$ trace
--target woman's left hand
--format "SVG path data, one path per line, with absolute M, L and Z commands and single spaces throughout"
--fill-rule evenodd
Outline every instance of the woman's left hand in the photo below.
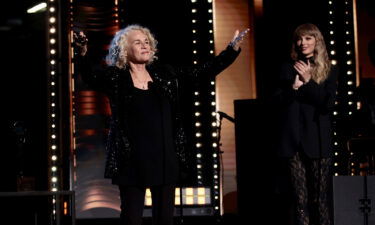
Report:
M 309 61 L 307 61 L 307 64 L 304 62 L 300 60 L 296 62 L 295 61 L 294 67 L 300 76 L 300 77 L 304 83 L 306 83 L 310 81 L 311 77 L 311 69 L 312 69 Z
M 246 35 L 250 30 L 248 27 L 247 29 L 243 31 L 240 34 L 239 30 L 236 30 L 233 38 L 231 42 L 230 43 L 230 44 L 233 48 L 234 50 L 238 51 L 243 40 Z

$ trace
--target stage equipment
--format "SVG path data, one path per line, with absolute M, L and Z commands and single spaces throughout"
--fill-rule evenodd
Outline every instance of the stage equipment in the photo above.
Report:
M 370 225 L 375 224 L 375 209 L 374 205 L 375 199 L 375 176 L 337 176 L 333 178 L 333 187 L 334 209 L 334 225 Z
M 263 221 L 266 217 L 269 224 L 277 224 L 276 220 L 286 207 L 281 208 L 277 198 L 279 197 L 276 192 L 276 180 L 281 171 L 276 156 L 271 148 L 273 132 L 272 109 L 260 100 L 254 99 L 250 100 L 234 100 L 235 118 L 236 152 L 237 172 L 238 213 L 243 219 L 250 218 L 259 221 Z M 270 213 L 271 211 L 274 217 L 270 218 Z M 275 220 L 275 223 L 271 222 Z

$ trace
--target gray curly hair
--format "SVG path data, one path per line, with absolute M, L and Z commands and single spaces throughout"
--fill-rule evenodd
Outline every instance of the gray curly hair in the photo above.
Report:
M 150 43 L 151 53 L 152 54 L 149 61 L 146 63 L 149 64 L 158 58 L 154 55 L 157 51 L 157 42 L 153 35 L 148 28 L 138 25 L 130 25 L 118 31 L 115 35 L 110 44 L 108 54 L 105 59 L 108 66 L 115 66 L 121 69 L 127 68 L 128 63 L 126 51 L 128 45 L 128 41 L 127 37 L 131 31 L 138 30 L 145 34 L 148 38 Z

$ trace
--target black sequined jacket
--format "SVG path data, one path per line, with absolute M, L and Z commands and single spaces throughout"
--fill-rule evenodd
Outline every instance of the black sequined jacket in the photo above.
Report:
M 133 96 L 131 91 L 133 83 L 128 69 L 121 69 L 114 67 L 93 66 L 88 57 L 77 57 L 77 64 L 81 73 L 83 80 L 91 87 L 106 94 L 110 100 L 111 114 L 107 144 L 106 148 L 107 156 L 105 168 L 105 178 L 116 178 L 120 173 L 122 168 L 129 162 L 130 154 L 132 147 L 129 140 L 127 120 L 128 115 L 127 111 L 130 101 Z M 184 68 L 175 68 L 169 65 L 160 65 L 155 62 L 146 67 L 153 80 L 153 85 L 164 95 L 169 99 L 172 104 L 174 139 L 177 157 L 180 163 L 180 169 L 188 167 L 187 163 L 186 138 L 182 127 L 181 114 L 179 110 L 179 83 L 182 82 L 184 77 L 196 78 L 200 76 L 215 76 L 229 66 L 235 59 L 238 55 L 240 51 L 236 51 L 229 46 L 217 56 L 205 63 L 194 67 Z

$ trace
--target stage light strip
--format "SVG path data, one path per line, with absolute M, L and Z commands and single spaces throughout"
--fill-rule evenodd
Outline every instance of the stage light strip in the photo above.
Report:
M 334 66 L 337 62 L 336 56 L 337 56 L 336 46 L 340 45 L 340 57 L 340 71 L 341 71 L 339 79 L 340 83 L 339 89 L 337 95 L 337 100 L 335 103 L 335 109 L 333 113 L 334 121 L 339 119 L 351 120 L 353 115 L 354 111 L 359 109 L 355 103 L 355 91 L 357 80 L 356 60 L 355 56 L 354 27 L 355 2 L 352 0 L 339 1 L 335 0 L 328 0 L 329 25 L 328 23 L 330 41 L 327 44 L 328 46 L 330 57 Z M 348 166 L 344 162 L 348 156 L 349 157 L 353 157 L 354 153 L 349 151 L 349 156 L 347 152 L 346 138 L 334 128 L 333 133 L 333 147 L 334 151 L 333 162 L 334 176 L 345 175 L 355 175 L 351 164 L 349 167 L 349 171 L 346 171 Z M 344 29 L 337 30 L 338 35 L 343 38 L 341 43 L 336 43 L 336 33 L 334 30 L 335 27 L 341 27 Z M 336 24 L 339 20 L 341 24 Z M 342 7 L 338 7 L 339 3 Z M 342 9 L 339 11 L 334 9 Z
M 211 122 L 210 120 L 211 128 L 211 139 L 212 147 L 211 145 L 212 153 L 212 162 L 213 169 L 212 167 L 213 175 L 212 177 L 213 181 L 213 191 L 212 189 L 213 197 L 213 204 L 216 215 L 223 215 L 222 202 L 222 195 L 221 197 L 222 189 L 221 175 L 220 173 L 221 169 L 220 160 L 220 150 L 218 140 L 218 129 L 217 129 L 219 121 L 217 118 L 216 97 L 216 83 L 214 77 L 210 82 L 209 95 L 208 93 L 209 98 L 209 102 L 211 107 Z M 207 20 L 208 28 L 208 35 L 209 39 L 207 44 L 209 47 L 208 51 L 210 55 L 214 56 L 215 53 L 214 48 L 213 18 L 213 0 L 207 0 L 208 16 L 207 14 L 208 22 Z
M 337 56 L 336 49 L 337 43 L 336 36 L 334 31 L 335 31 L 336 24 L 335 15 L 337 12 L 334 11 L 335 7 L 334 0 L 329 0 L 328 3 L 328 28 L 329 34 L 328 38 L 327 49 L 332 65 L 336 65 L 337 63 Z M 339 175 L 338 171 L 336 168 L 341 154 L 339 154 L 340 150 L 340 149 L 337 143 L 338 143 L 338 138 L 336 130 L 334 126 L 333 131 L 333 140 L 335 144 L 333 147 L 334 154 L 333 159 L 335 177 Z M 337 120 L 338 116 L 338 112 L 337 108 L 340 102 L 336 101 L 335 104 L 335 108 L 333 114 L 334 121 L 335 120 Z
M 114 14 L 115 22 L 118 26 L 120 22 L 119 15 L 119 7 L 118 0 L 114 0 L 114 6 L 115 4 L 114 11 L 115 11 Z
M 353 1 L 345 0 L 343 7 L 343 13 L 344 21 L 343 28 L 344 33 L 345 41 L 343 52 L 343 58 L 344 62 L 342 63 L 341 67 L 344 72 L 344 78 L 342 83 L 343 87 L 344 93 L 341 93 L 344 97 L 343 99 L 347 102 L 343 102 L 344 106 L 342 112 L 342 116 L 347 120 L 351 120 L 354 112 L 356 108 L 356 104 L 352 104 L 355 102 L 354 96 L 356 79 L 355 59 L 354 48 L 354 44 L 353 13 Z M 354 168 L 349 164 L 349 171 L 346 172 L 350 175 L 354 175 Z M 345 166 L 339 164 L 339 162 L 335 162 L 334 166 Z M 349 157 L 353 157 L 354 153 L 349 151 Z M 347 140 L 343 140 L 346 142 L 341 145 L 345 146 Z M 347 149 L 342 148 L 346 151 Z
M 57 24 L 56 7 L 56 3 L 54 1 L 49 3 L 48 7 L 49 29 L 49 53 L 49 71 L 50 79 L 49 90 L 50 108 L 49 113 L 50 135 L 49 142 L 50 152 L 51 178 L 50 187 L 51 191 L 58 191 L 57 166 L 58 156 L 57 152 L 58 152 L 57 144 L 58 134 L 57 129 L 58 131 L 57 122 L 58 121 L 57 114 L 57 106 L 58 92 L 56 86 L 58 81 L 57 76 L 58 78 L 57 70 L 58 66 L 57 57 L 57 48 L 58 50 L 57 41 L 58 34 L 57 31 Z
M 356 92 L 357 74 L 355 53 L 355 36 L 354 31 L 355 33 L 354 25 L 356 22 L 354 17 L 355 13 L 355 6 L 354 8 L 355 2 L 352 0 L 345 0 L 344 9 L 344 19 L 345 25 L 344 23 L 345 39 L 345 47 L 344 51 L 345 61 L 346 66 L 344 67 L 346 72 L 345 81 L 344 85 L 346 86 L 346 97 L 347 103 L 345 108 L 346 112 L 345 113 L 348 121 L 352 120 L 353 114 L 356 110 L 361 109 L 356 107 L 359 104 L 353 104 L 355 101 L 354 93 Z M 350 164 L 350 169 L 349 173 L 351 176 L 355 175 L 355 170 L 354 165 Z M 353 152 L 349 152 L 349 158 L 352 158 L 354 154 Z
M 49 89 L 49 99 L 50 107 L 49 116 L 49 122 L 50 126 L 49 130 L 51 135 L 49 139 L 50 157 L 51 172 L 50 173 L 51 177 L 50 186 L 50 191 L 58 191 L 57 167 L 58 155 L 58 149 L 57 145 L 58 133 L 57 120 L 58 122 L 57 113 L 57 107 L 58 91 L 56 87 L 58 74 L 56 73 L 58 72 L 57 53 L 58 46 L 57 45 L 57 38 L 58 36 L 56 27 L 57 27 L 55 4 L 55 2 L 50 2 L 48 6 L 49 30 L 48 41 L 49 39 L 49 77 L 50 75 L 49 82 L 50 80 Z
M 48 90 L 49 100 L 48 104 L 49 108 L 48 121 L 49 130 L 48 134 L 51 136 L 48 139 L 49 145 L 48 153 L 49 159 L 49 189 L 54 192 L 59 191 L 59 169 L 58 167 L 60 151 L 58 147 L 59 133 L 58 120 L 59 122 L 58 105 L 59 91 L 58 91 L 59 61 L 58 54 L 59 56 L 58 37 L 58 20 L 57 11 L 58 2 L 54 0 L 50 0 L 47 5 L 48 31 L 48 44 L 47 44 L 49 53 L 48 56 L 48 69 L 49 83 Z M 52 220 L 56 222 L 56 200 L 57 196 L 52 196 Z
M 201 118 L 201 114 L 200 107 L 201 109 L 200 97 L 200 93 L 197 87 L 194 93 L 193 98 L 194 104 L 193 109 L 194 107 L 194 116 L 193 120 L 194 124 L 195 140 L 196 160 L 197 164 L 197 181 L 198 185 L 203 185 L 202 158 L 202 136 L 201 125 L 202 127 Z M 198 27 L 199 21 L 197 0 L 191 0 L 192 26 L 192 61 L 193 65 L 198 64 Z

